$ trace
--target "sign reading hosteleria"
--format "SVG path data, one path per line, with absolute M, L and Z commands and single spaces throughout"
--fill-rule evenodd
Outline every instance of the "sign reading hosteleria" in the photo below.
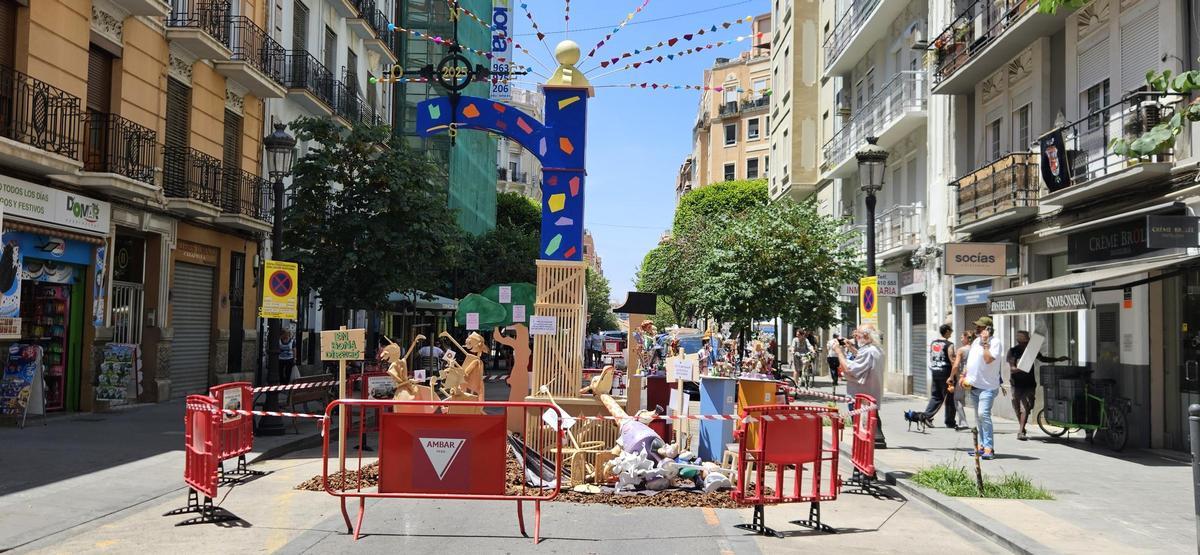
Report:
M 944 270 L 946 275 L 1006 276 L 1006 261 L 1007 243 L 969 243 L 945 243 L 945 259 Z

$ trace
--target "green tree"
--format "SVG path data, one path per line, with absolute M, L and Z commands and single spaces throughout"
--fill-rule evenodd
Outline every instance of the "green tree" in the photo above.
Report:
M 588 317 L 586 328 L 587 334 L 599 331 L 617 329 L 618 325 L 616 318 L 611 309 L 610 300 L 611 291 L 608 279 L 601 274 L 587 267 L 586 271 L 585 286 L 587 303 Z
M 402 141 L 389 141 L 392 136 L 388 127 L 359 125 L 347 130 L 327 119 L 302 118 L 290 124 L 298 139 L 311 144 L 305 155 L 296 161 L 290 190 L 293 202 L 285 209 L 283 258 L 298 261 L 302 272 L 301 286 L 320 295 L 323 304 L 338 309 L 378 309 L 384 305 L 389 293 L 416 289 L 435 291 L 442 276 L 439 268 L 456 258 L 458 250 L 452 238 L 459 234 L 452 210 L 447 209 L 446 189 L 436 178 L 438 171 L 424 155 L 408 150 Z
M 691 311 L 690 294 L 685 280 L 680 278 L 683 272 L 682 259 L 678 240 L 668 239 L 647 253 L 637 271 L 635 276 L 636 286 L 639 291 L 653 292 L 658 294 L 659 313 L 664 307 L 668 310 L 672 321 L 688 320 L 694 315 Z M 654 321 L 662 326 L 657 316 Z
M 518 193 L 502 192 L 497 194 L 496 227 L 477 237 L 464 233 L 458 237 L 464 249 L 469 252 L 469 256 L 461 257 L 459 265 L 447 268 L 446 282 L 452 285 L 445 293 L 456 298 L 469 293 L 478 292 L 495 283 L 536 282 L 536 261 L 538 257 L 541 219 L 540 205 Z

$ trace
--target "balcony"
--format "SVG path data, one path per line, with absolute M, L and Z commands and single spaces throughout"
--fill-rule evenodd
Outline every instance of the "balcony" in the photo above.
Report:
M 920 203 L 909 205 L 900 205 L 892 207 L 876 217 L 877 258 L 882 259 L 893 258 L 910 252 L 920 245 L 921 230 L 924 225 L 922 218 L 923 208 Z
M 740 110 L 744 113 L 766 111 L 769 107 L 769 96 L 760 96 L 760 98 L 744 100 L 740 102 Z
M 1052 192 L 1042 199 L 1042 204 L 1049 206 L 1067 207 L 1098 199 L 1120 191 L 1128 191 L 1130 187 L 1158 180 L 1163 181 L 1170 175 L 1174 155 L 1173 151 L 1141 158 L 1128 158 L 1112 153 L 1110 145 L 1114 138 L 1132 140 L 1162 121 L 1169 119 L 1175 114 L 1173 104 L 1166 102 L 1167 96 L 1157 92 L 1139 92 L 1130 94 L 1118 102 L 1090 113 L 1079 120 L 1051 132 L 1062 134 L 1070 181 L 1064 188 L 1045 184 Z
M 169 147 L 164 147 L 163 163 L 164 167 L 163 188 L 166 198 L 167 208 L 181 215 L 199 217 L 215 217 L 220 215 L 219 200 L 219 193 L 222 183 L 223 167 L 218 159 L 188 147 Z
M 267 233 L 271 230 L 273 219 L 273 186 L 266 180 L 252 173 L 240 170 L 227 170 L 224 175 L 220 204 L 221 214 L 215 218 L 214 222 L 253 233 Z
M 957 189 L 958 221 L 955 232 L 972 233 L 1012 224 L 1037 215 L 1042 186 L 1039 177 L 1039 155 L 1029 152 L 1022 152 L 1007 155 L 951 183 Z
M 317 117 L 333 117 L 337 99 L 335 92 L 335 81 L 333 75 L 313 56 L 304 50 L 292 50 L 285 54 L 285 76 L 284 83 L 287 88 L 287 98 L 301 106 L 309 113 Z
M 395 64 L 398 60 L 397 32 L 389 30 L 390 23 L 386 15 L 378 9 L 373 8 L 371 12 L 363 11 L 364 17 L 374 33 L 373 37 L 364 38 L 364 45 L 368 50 L 377 52 L 386 63 Z
M 118 197 L 137 200 L 154 198 L 159 190 L 156 177 L 159 160 L 159 148 L 155 131 L 127 120 L 115 114 L 90 112 L 84 118 L 83 168 L 75 181 L 80 187 L 93 188 Z
M 81 144 L 81 100 L 75 96 L 6 66 L 0 66 L 0 158 L 8 165 L 36 174 L 72 174 L 82 166 L 78 160 Z
M 358 17 L 358 11 L 355 0 L 329 0 L 329 4 L 339 17 L 350 19 Z
M 1054 14 L 1042 14 L 1037 11 L 1037 2 L 1028 0 L 978 0 L 972 4 L 932 41 L 930 48 L 934 55 L 932 89 L 933 94 L 965 94 L 971 92 L 977 84 L 985 79 L 1040 37 L 1052 34 L 1062 27 L 1071 10 L 1062 7 Z
M 736 101 L 728 101 L 730 102 L 725 102 L 720 105 L 718 111 L 718 117 L 721 118 L 736 117 L 740 111 L 739 103 Z
M 854 0 L 849 8 L 838 20 L 834 28 L 824 41 L 824 76 L 830 76 L 846 72 L 860 59 L 865 55 L 876 40 L 887 35 L 888 29 L 905 9 L 907 3 L 899 0 Z
M 865 142 L 867 137 L 878 137 L 880 146 L 886 148 L 893 146 L 924 123 L 927 115 L 927 99 L 926 74 L 922 71 L 902 71 L 897 74 L 866 102 L 866 106 L 851 117 L 823 147 L 822 174 L 827 179 L 848 177 L 855 171 L 854 154 Z
M 363 40 L 369 40 L 375 38 L 375 33 L 370 23 L 369 18 L 375 10 L 375 0 L 351 0 L 355 13 L 351 16 L 347 16 L 346 25 L 349 31 L 357 35 Z M 336 0 L 332 3 L 337 4 Z
M 170 12 L 170 3 L 166 0 L 111 0 L 111 3 L 132 15 L 136 16 L 139 15 L 157 17 L 164 17 Z
M 230 19 L 229 24 L 231 55 L 227 61 L 214 61 L 214 67 L 216 71 L 246 88 L 250 93 L 259 98 L 283 98 L 287 92 L 285 85 L 286 51 L 262 29 L 245 16 L 235 16 Z
M 168 40 L 186 50 L 200 59 L 216 61 L 228 61 L 232 54 L 230 48 L 230 5 L 228 1 L 214 0 L 177 0 L 166 20 L 165 33 Z
M 336 101 L 335 112 L 347 125 L 352 126 L 357 123 L 368 125 L 382 125 L 382 120 L 358 93 L 357 88 L 335 81 L 334 88 L 336 95 Z
M 839 230 L 843 235 L 843 239 L 840 243 L 840 247 L 844 250 L 849 250 L 853 252 L 856 259 L 861 259 L 865 258 L 866 246 L 866 228 L 865 224 L 855 224 L 848 222 L 842 225 Z

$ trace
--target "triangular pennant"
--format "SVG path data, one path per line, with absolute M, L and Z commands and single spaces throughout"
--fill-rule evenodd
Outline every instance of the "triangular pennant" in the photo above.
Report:
M 668 46 L 672 46 L 672 47 L 678 42 L 678 38 L 672 38 L 667 41 Z
M 601 60 L 600 65 L 603 68 L 607 68 L 610 64 L 610 62 L 608 61 L 602 61 Z
M 727 29 L 730 27 L 731 23 L 727 22 L 722 23 L 722 25 L 723 28 Z
M 632 64 L 633 68 L 639 68 L 642 63 L 643 62 L 634 62 L 636 63 Z
M 618 62 L 620 58 L 616 57 L 612 58 L 611 58 L 610 62 L 614 64 Z
M 693 37 L 693 34 L 689 34 L 691 33 L 683 35 L 683 38 L 686 40 L 691 41 Z
M 674 54 L 670 54 L 666 57 L 670 60 L 673 60 L 675 56 Z
M 536 33 L 539 40 L 544 40 L 544 39 L 546 35 L 540 31 Z
M 655 61 L 660 62 L 664 59 L 663 58 L 662 56 L 658 56 L 655 60 Z
M 717 29 L 716 25 L 713 25 L 710 30 L 710 32 L 716 32 L 717 30 Z

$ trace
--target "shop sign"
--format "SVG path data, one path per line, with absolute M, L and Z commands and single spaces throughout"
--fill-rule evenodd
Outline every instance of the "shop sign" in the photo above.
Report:
M 880 272 L 877 277 L 877 292 L 880 297 L 897 297 L 900 293 L 899 277 L 897 273 L 893 272 Z
M 56 189 L 17 179 L 8 176 L 0 175 L 0 202 L 6 216 L 13 216 L 39 222 L 43 222 L 94 233 L 108 234 L 111 218 L 111 207 L 109 203 L 67 191 Z
M 1068 235 L 1068 266 L 1104 262 L 1135 257 L 1157 250 L 1147 244 L 1147 218 L 1133 218 L 1103 226 L 1080 231 Z
M 924 276 L 923 270 L 911 269 L 899 273 L 900 295 L 910 295 L 922 293 L 925 289 Z
M 989 299 L 989 314 L 1046 313 L 1067 312 L 1091 308 L 1090 292 L 1086 289 L 1081 288 L 1058 289 L 1045 291 L 1005 295 L 1003 291 L 992 294 Z
M 344 329 L 338 330 L 320 331 L 320 344 L 321 360 L 362 360 L 365 356 L 365 348 L 366 342 L 365 335 L 366 329 Z
M 1190 216 L 1146 215 L 1147 247 L 1152 249 L 1163 248 L 1187 248 L 1200 247 L 1200 217 Z
M 499 78 L 491 81 L 490 99 L 495 100 L 510 100 L 512 96 L 508 77 L 511 71 L 511 66 L 513 43 L 510 37 L 513 24 L 511 20 L 511 0 L 493 0 L 492 7 L 491 74 Z
M 990 282 L 979 282 L 955 286 L 954 305 L 959 306 L 986 304 L 988 300 L 988 296 L 992 290 L 992 286 Z
M 859 289 L 860 293 L 859 297 L 860 319 L 861 323 L 866 324 L 873 324 L 877 323 L 878 300 L 877 285 L 877 276 L 868 276 L 860 278 Z
M 858 297 L 859 292 L 859 288 L 858 284 L 852 284 L 843 284 L 840 286 L 839 295 L 846 297 Z
M 944 266 L 946 275 L 1002 276 L 1007 274 L 1006 260 L 1008 244 L 1004 243 L 946 243 L 945 248 L 945 259 Z
M 219 248 L 183 240 L 178 240 L 176 248 L 176 260 L 179 261 L 208 266 L 219 266 L 220 254 Z
M 264 281 L 262 306 L 260 310 L 260 317 L 293 320 L 297 319 L 298 264 L 291 262 L 272 260 L 268 260 L 264 262 L 263 277 Z

